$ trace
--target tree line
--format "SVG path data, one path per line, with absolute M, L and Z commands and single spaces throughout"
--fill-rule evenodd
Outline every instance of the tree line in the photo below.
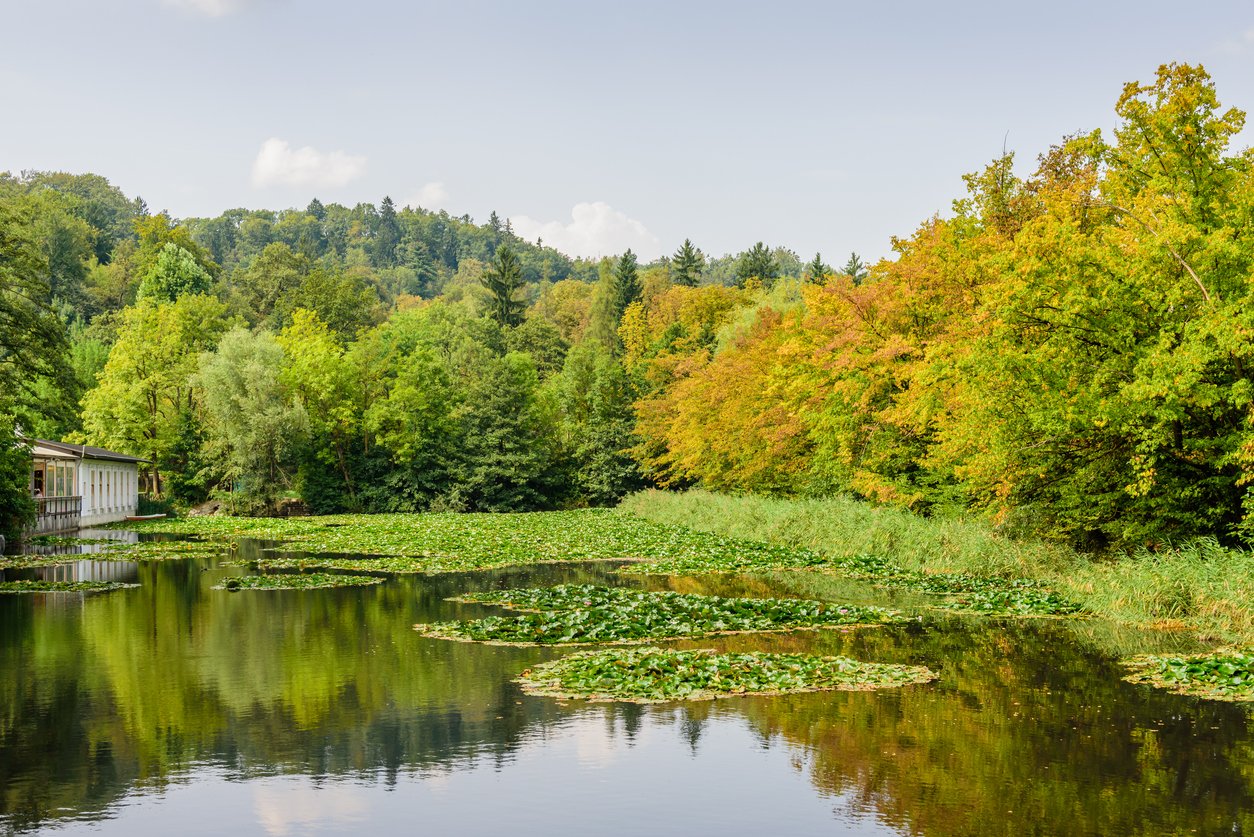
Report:
M 642 264 L 632 252 L 600 260 L 575 259 L 518 237 L 495 213 L 486 224 L 421 209 L 321 204 L 280 212 L 241 210 L 177 221 L 125 196 L 99 176 L 34 173 L 0 178 L 0 379 L 6 426 L 123 449 L 154 461 L 150 490 L 187 504 L 220 495 L 239 511 L 260 512 L 295 494 L 316 510 L 542 509 L 609 502 L 644 484 L 795 494 L 848 494 L 929 514 L 985 513 L 1009 532 L 1042 534 L 1093 547 L 1213 535 L 1232 542 L 1248 540 L 1254 513 L 1253 341 L 1251 152 L 1230 150 L 1245 114 L 1220 107 L 1213 83 L 1202 68 L 1172 64 L 1147 84 L 1127 84 L 1116 104 L 1117 129 L 1067 136 L 1021 175 L 1009 153 L 965 178 L 968 195 L 894 244 L 893 256 L 868 266 L 854 253 L 840 268 L 759 242 L 740 253 L 711 259 L 688 239 L 669 257 Z M 0 462 L 13 485 L 20 451 L 9 448 Z

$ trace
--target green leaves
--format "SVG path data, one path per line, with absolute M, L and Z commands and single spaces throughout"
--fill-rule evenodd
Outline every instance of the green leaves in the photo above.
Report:
M 1133 672 L 1124 679 L 1136 683 L 1145 683 L 1177 693 L 1210 699 L 1232 701 L 1254 701 L 1254 653 L 1239 652 L 1219 653 L 1181 657 L 1149 656 L 1134 658 L 1123 661 Z
M 380 576 L 314 573 L 304 574 L 285 573 L 281 574 L 225 577 L 212 589 L 233 590 L 273 590 L 296 589 L 302 590 L 371 585 L 383 582 L 384 578 Z
M 824 657 L 801 654 L 737 653 L 722 655 L 709 650 L 673 651 L 656 648 L 636 648 L 577 653 L 524 671 L 518 681 L 529 694 L 562 698 L 647 703 L 677 700 L 707 700 L 719 697 L 761 694 L 779 694 L 832 690 L 865 690 L 896 687 L 933 680 L 938 676 L 926 667 L 864 663 L 845 657 Z
M 679 526 L 657 524 L 611 510 L 591 509 L 561 512 L 496 514 L 346 515 L 277 519 L 201 517 L 126 524 L 141 531 L 201 535 L 217 538 L 244 536 L 283 542 L 286 549 L 325 554 L 358 554 L 342 557 L 275 558 L 261 562 L 268 567 L 326 567 L 340 569 L 367 569 L 391 572 L 448 572 L 540 563 L 608 560 L 641 561 L 628 570 L 661 573 L 681 572 L 742 571 L 823 565 L 827 560 L 812 552 L 693 531 Z
M 666 639 L 704 637 L 728 633 L 782 631 L 811 628 L 884 624 L 903 621 L 897 612 L 884 609 L 796 599 L 729 598 L 669 592 L 650 592 L 586 585 L 562 585 L 554 587 L 497 591 L 457 597 L 455 601 L 492 604 L 531 612 L 515 617 L 489 617 L 477 620 L 416 625 L 415 629 L 426 636 L 498 644 L 559 644 L 626 643 Z
M 0 581 L 0 594 L 61 593 L 103 592 L 136 587 L 139 585 L 119 582 L 93 581 L 54 581 L 32 580 Z

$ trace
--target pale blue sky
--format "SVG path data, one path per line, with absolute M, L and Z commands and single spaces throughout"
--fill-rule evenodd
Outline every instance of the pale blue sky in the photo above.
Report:
M 762 240 L 840 263 L 851 249 L 873 258 L 962 193 L 961 174 L 981 167 L 1007 143 L 1027 171 L 1037 154 L 1068 132 L 1113 126 L 1113 105 L 1125 81 L 1150 79 L 1160 62 L 1200 62 L 1212 71 L 1223 103 L 1254 110 L 1254 5 L 1211 1 L 1195 12 L 1179 2 L 989 3 L 418 2 L 293 0 L 4 0 L 0 76 L 5 115 L 0 131 L 0 170 L 49 169 L 96 172 L 178 216 L 216 214 L 229 207 L 302 207 L 311 199 L 432 204 L 482 220 L 494 209 L 522 230 L 572 251 L 617 251 L 630 244 L 647 256 L 673 251 L 685 237 L 716 256 Z

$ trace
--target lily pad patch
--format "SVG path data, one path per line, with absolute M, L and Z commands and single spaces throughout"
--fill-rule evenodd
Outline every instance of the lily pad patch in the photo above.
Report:
M 774 695 L 833 690 L 860 691 L 898 687 L 931 681 L 938 675 L 925 667 L 860 662 L 849 658 L 800 654 L 718 653 L 707 650 L 677 651 L 649 647 L 580 652 L 528 669 L 516 680 L 528 694 L 600 702 L 618 701 L 640 703 L 711 700 L 716 698 L 755 695 Z
M 495 644 L 534 645 L 616 643 L 635 643 L 671 639 L 707 637 L 724 634 L 860 626 L 887 624 L 905 620 L 897 612 L 878 608 L 797 599 L 735 598 L 666 592 L 644 592 L 630 589 L 584 585 L 562 585 L 554 587 L 507 590 L 461 596 L 454 601 L 493 604 L 524 612 L 516 616 L 491 616 L 480 619 L 415 625 L 416 630 L 428 637 Z

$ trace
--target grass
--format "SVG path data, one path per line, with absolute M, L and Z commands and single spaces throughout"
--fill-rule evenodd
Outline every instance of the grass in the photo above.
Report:
M 0 594 L 68 593 L 95 592 L 103 592 L 136 587 L 139 585 L 119 582 L 91 581 L 60 581 L 21 580 L 0 582 Z
M 212 589 L 233 591 L 242 590 L 285 590 L 294 589 L 303 590 L 372 585 L 380 583 L 386 579 L 378 576 L 314 573 L 301 574 L 291 573 L 268 575 L 232 576 L 221 579 Z
M 834 690 L 861 691 L 902 686 L 934 680 L 937 676 L 925 667 L 865 663 L 842 657 L 823 657 L 803 654 L 717 653 L 707 650 L 677 651 L 648 647 L 576 653 L 526 670 L 518 680 L 526 693 L 557 698 L 648 703 L 683 700 L 694 701 L 745 695 L 771 695 Z
M 1254 701 L 1254 653 L 1228 652 L 1182 657 L 1144 656 L 1123 661 L 1133 672 L 1125 679 L 1131 682 L 1145 683 L 1177 693 L 1210 699 L 1232 701 Z
M 983 521 L 970 519 L 927 519 L 900 509 L 878 507 L 848 498 L 797 500 L 748 496 L 729 496 L 700 491 L 681 493 L 647 491 L 625 499 L 621 509 L 660 524 L 685 526 L 732 538 L 758 538 L 786 548 L 810 551 L 836 567 L 864 564 L 869 560 L 890 561 L 906 571 L 929 575 L 948 574 L 997 579 L 1028 579 L 1052 590 L 1084 610 L 1130 624 L 1186 631 L 1208 640 L 1238 645 L 1254 644 L 1254 552 L 1225 548 L 1207 538 L 1174 548 L 1095 558 L 1051 543 L 1011 540 Z
M 415 625 L 416 630 L 428 637 L 497 644 L 528 645 L 627 643 L 686 638 L 701 638 L 724 634 L 875 625 L 904 621 L 898 613 L 874 607 L 863 607 L 797 599 L 735 598 L 667 592 L 647 592 L 587 585 L 562 585 L 554 587 L 499 591 L 455 597 L 454 601 L 497 604 L 527 613 L 511 617 L 492 616 L 483 619 Z

